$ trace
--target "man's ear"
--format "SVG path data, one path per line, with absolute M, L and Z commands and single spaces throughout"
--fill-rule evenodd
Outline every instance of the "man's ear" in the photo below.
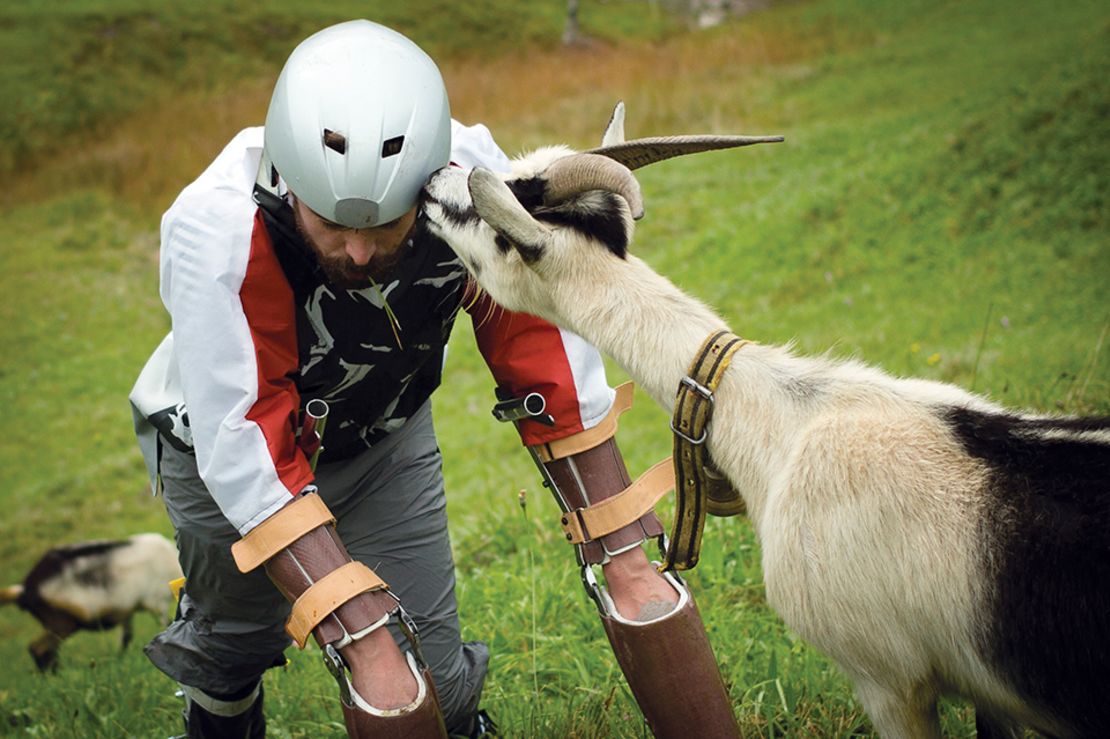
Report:
M 499 237 L 498 246 L 503 249 L 510 245 L 518 250 L 524 260 L 530 264 L 541 257 L 550 234 L 550 230 L 531 216 L 517 200 L 507 185 L 496 175 L 490 171 L 480 167 L 472 170 L 468 178 L 468 187 L 473 204 L 480 217 L 496 231 Z

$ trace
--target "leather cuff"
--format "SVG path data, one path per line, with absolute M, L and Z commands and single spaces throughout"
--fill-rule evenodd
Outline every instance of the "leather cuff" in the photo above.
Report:
M 549 476 L 556 486 L 567 508 L 572 510 L 598 504 L 620 493 L 630 485 L 631 481 L 615 438 L 608 438 L 589 449 L 543 463 Z M 580 544 L 584 564 L 603 564 L 613 555 L 627 550 L 651 538 L 659 537 L 663 532 L 662 524 L 654 512 L 648 512 L 636 520 L 613 532 Z
M 303 535 L 265 563 L 266 572 L 285 597 L 294 603 L 312 586 L 333 572 L 353 561 L 332 526 L 321 526 Z M 322 646 L 342 641 L 346 636 L 363 632 L 381 621 L 398 607 L 397 602 L 384 588 L 358 594 L 319 618 L 313 632 L 317 642 Z M 304 637 L 291 633 L 297 640 Z

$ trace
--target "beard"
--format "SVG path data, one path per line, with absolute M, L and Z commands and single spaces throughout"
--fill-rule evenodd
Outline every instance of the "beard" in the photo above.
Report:
M 298 213 L 294 210 L 294 220 L 297 231 L 313 256 L 328 283 L 341 289 L 360 290 L 385 282 L 403 259 L 407 251 L 406 247 L 411 234 L 406 234 L 398 246 L 386 254 L 377 254 L 364 265 L 358 265 L 348 255 L 336 256 L 327 256 L 304 227 Z
M 337 257 L 325 257 L 311 241 L 306 238 L 306 242 L 315 255 L 317 262 L 327 281 L 331 284 L 342 289 L 357 290 L 369 287 L 376 283 L 385 283 L 403 257 L 402 248 L 387 256 L 375 256 L 365 265 L 356 265 L 349 256 Z

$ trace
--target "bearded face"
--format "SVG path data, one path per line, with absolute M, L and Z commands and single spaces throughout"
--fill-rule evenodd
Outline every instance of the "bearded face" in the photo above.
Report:
M 293 208 L 296 226 L 300 234 L 315 256 L 328 281 L 335 286 L 346 289 L 362 289 L 385 281 L 403 257 L 416 216 L 416 206 L 395 220 L 380 226 L 364 229 L 354 229 L 326 220 L 307 207 L 299 199 L 294 199 Z

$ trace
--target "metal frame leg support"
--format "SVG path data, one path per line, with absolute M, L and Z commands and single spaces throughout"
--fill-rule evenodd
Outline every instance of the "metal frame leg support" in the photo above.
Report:
M 598 581 L 593 568 L 608 562 L 611 557 L 654 538 L 665 552 L 665 534 L 655 513 L 649 513 L 615 531 L 574 546 L 585 590 L 598 608 L 601 621 L 622 671 L 652 733 L 661 739 L 675 739 L 695 736 L 713 739 L 741 736 L 727 691 L 693 597 L 686 585 L 674 573 L 663 573 L 680 598 L 673 610 L 646 621 L 629 620 L 619 613 L 605 588 Z M 608 439 L 590 450 L 547 462 L 536 459 L 543 475 L 564 513 L 598 504 L 629 488 L 631 483 L 614 439 Z

